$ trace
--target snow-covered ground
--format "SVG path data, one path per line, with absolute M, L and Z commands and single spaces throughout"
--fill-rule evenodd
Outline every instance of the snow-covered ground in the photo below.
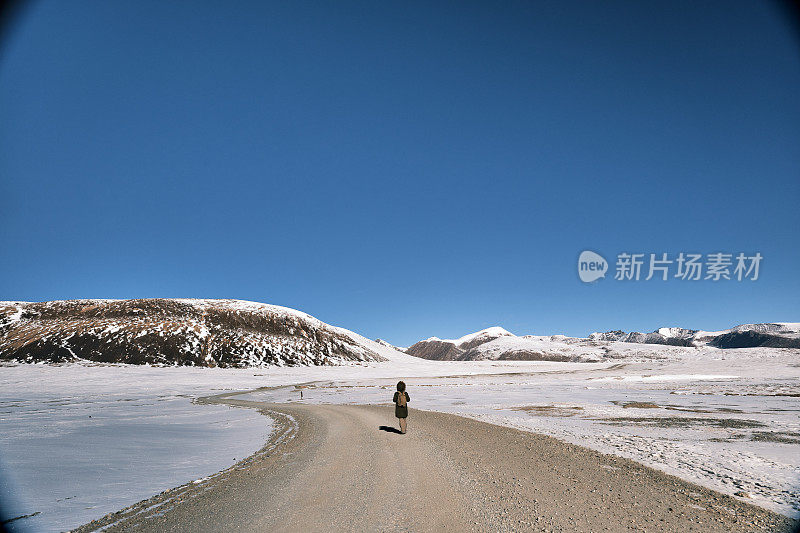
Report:
M 37 530 L 59 530 L 80 524 L 174 486 L 225 468 L 261 447 L 269 431 L 269 421 L 251 410 L 192 404 L 189 399 L 222 391 L 280 387 L 251 393 L 246 398 L 274 401 L 300 401 L 296 384 L 304 383 L 304 402 L 347 403 L 388 403 L 399 377 L 408 382 L 412 407 L 462 414 L 491 422 L 544 433 L 606 452 L 622 455 L 729 494 L 748 493 L 752 502 L 791 516 L 800 511 L 800 351 L 787 349 L 693 349 L 677 351 L 669 347 L 637 347 L 636 357 L 598 363 L 499 361 L 437 362 L 396 355 L 390 362 L 324 367 L 229 369 L 111 365 L 23 365 L 0 367 L 0 453 L 20 498 L 15 515 L 42 513 L 10 524 L 34 524 Z M 387 407 L 387 422 L 393 422 L 392 409 Z
M 0 499 L 8 518 L 33 515 L 7 524 L 11 531 L 64 531 L 132 504 L 165 490 L 220 471 L 257 451 L 269 436 L 271 421 L 252 410 L 215 405 L 194 405 L 191 399 L 219 387 L 219 373 L 208 381 L 188 384 L 181 378 L 170 380 L 175 369 L 165 368 L 24 365 L 12 368 L 0 367 Z

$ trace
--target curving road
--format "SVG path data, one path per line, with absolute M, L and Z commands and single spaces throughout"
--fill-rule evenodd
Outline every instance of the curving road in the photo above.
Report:
M 201 402 L 226 404 L 259 409 L 276 419 L 274 435 L 261 451 L 229 469 L 199 483 L 187 484 L 83 526 L 76 531 L 270 531 L 721 531 L 788 531 L 795 523 L 789 519 L 635 463 L 536 434 L 500 427 L 448 414 L 411 410 L 408 434 L 401 435 L 388 430 L 395 422 L 392 406 L 268 404 L 235 399 L 236 393 L 203 398 Z

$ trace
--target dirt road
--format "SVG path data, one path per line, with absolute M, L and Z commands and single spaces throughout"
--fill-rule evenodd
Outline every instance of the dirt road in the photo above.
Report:
M 231 393 L 201 400 L 260 409 L 276 419 L 275 432 L 264 449 L 230 469 L 201 482 L 184 485 L 82 527 L 76 531 L 91 531 L 106 527 L 113 531 L 460 531 L 783 531 L 795 526 L 792 520 L 632 462 L 543 436 L 445 414 L 411 410 L 408 434 L 402 435 L 389 430 L 395 423 L 392 406 L 265 404 L 239 400 Z

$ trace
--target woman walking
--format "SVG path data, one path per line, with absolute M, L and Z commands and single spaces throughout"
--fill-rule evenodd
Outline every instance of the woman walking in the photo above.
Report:
M 394 395 L 395 411 L 395 415 L 399 420 L 400 429 L 402 434 L 406 434 L 406 419 L 408 415 L 408 411 L 407 402 L 411 400 L 406 390 L 406 384 L 402 381 L 397 382 L 397 391 Z

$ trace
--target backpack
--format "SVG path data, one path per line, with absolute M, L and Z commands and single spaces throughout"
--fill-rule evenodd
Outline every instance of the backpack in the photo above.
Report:
M 405 392 L 398 392 L 398 395 L 397 406 L 402 407 L 406 407 L 407 405 L 406 396 Z

